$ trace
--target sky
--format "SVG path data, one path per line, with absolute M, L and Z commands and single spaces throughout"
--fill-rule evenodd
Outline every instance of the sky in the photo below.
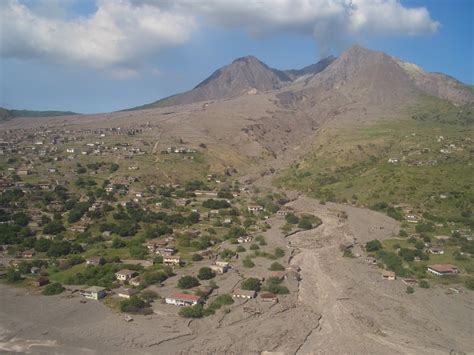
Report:
M 83 113 L 110 112 L 152 102 L 164 97 L 193 88 L 218 68 L 242 56 L 253 55 L 272 67 L 279 69 L 301 68 L 331 54 L 337 55 L 354 44 L 381 51 L 418 65 L 430 72 L 442 72 L 468 84 L 474 85 L 474 1 L 469 0 L 167 0 L 0 0 L 0 106 L 13 109 L 66 110 Z

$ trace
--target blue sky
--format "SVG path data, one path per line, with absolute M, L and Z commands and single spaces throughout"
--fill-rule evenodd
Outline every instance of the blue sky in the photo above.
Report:
M 334 0 L 335 6 L 325 7 L 329 1 L 315 0 L 281 0 L 281 8 L 275 7 L 271 0 L 256 0 L 251 6 L 231 1 L 226 2 L 175 0 L 174 4 L 150 0 L 6 0 L 0 3 L 0 106 L 19 109 L 56 110 L 69 110 L 85 113 L 113 111 L 151 102 L 163 97 L 192 88 L 219 67 L 227 64 L 236 58 L 251 54 L 256 56 L 270 66 L 280 69 L 300 68 L 315 62 L 323 55 L 330 53 L 337 55 L 351 44 L 357 43 L 372 49 L 379 50 L 417 64 L 428 71 L 444 72 L 466 83 L 474 84 L 474 29 L 473 25 L 474 1 L 466 0 L 399 1 L 385 0 L 375 7 L 374 0 L 356 0 L 357 8 L 342 7 Z

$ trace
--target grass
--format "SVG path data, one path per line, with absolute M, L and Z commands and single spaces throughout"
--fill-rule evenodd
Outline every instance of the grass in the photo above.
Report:
M 381 201 L 391 205 L 408 204 L 413 210 L 430 213 L 443 219 L 448 219 L 468 224 L 473 218 L 464 218 L 461 214 L 472 211 L 474 199 L 474 193 L 470 178 L 472 174 L 472 159 L 469 153 L 474 147 L 472 142 L 467 139 L 474 134 L 472 127 L 443 123 L 405 120 L 401 121 L 379 123 L 372 126 L 356 129 L 346 129 L 328 130 L 318 140 L 319 146 L 301 162 L 293 165 L 277 178 L 275 184 L 280 187 L 288 187 L 303 191 L 311 196 L 326 200 L 349 203 L 361 206 L 370 206 Z M 454 144 L 456 148 L 450 148 L 450 154 L 439 153 L 449 144 Z M 399 164 L 390 164 L 388 158 L 397 158 L 401 160 Z M 424 166 L 417 166 L 416 162 L 423 162 Z M 443 194 L 448 195 L 444 200 L 439 196 Z M 444 140 L 438 141 L 438 136 L 443 136 Z
M 75 265 L 70 268 L 66 270 L 55 272 L 51 272 L 49 278 L 50 276 L 50 279 L 56 282 L 60 282 L 61 284 L 65 284 L 66 280 L 70 277 L 76 274 L 84 271 L 87 266 L 84 262 L 83 264 L 81 264 Z

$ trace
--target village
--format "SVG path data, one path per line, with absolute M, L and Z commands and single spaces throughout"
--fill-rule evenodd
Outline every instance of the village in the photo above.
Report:
M 284 192 L 262 191 L 223 172 L 208 172 L 199 180 L 153 181 L 152 160 L 142 159 L 172 155 L 188 164 L 199 164 L 193 159 L 199 152 L 200 147 L 187 146 L 182 141 L 175 145 L 156 146 L 146 133 L 159 128 L 146 124 L 135 127 L 72 131 L 43 127 L 30 130 L 22 129 L 3 132 L 0 156 L 2 160 L 0 227 L 2 231 L 0 243 L 0 277 L 8 283 L 30 287 L 45 295 L 61 294 L 81 298 L 85 301 L 101 301 L 111 309 L 129 314 L 171 314 L 187 318 L 199 318 L 213 315 L 222 307 L 229 313 L 234 307 L 243 307 L 248 312 L 262 312 L 273 305 L 288 302 L 298 290 L 300 270 L 289 263 L 295 251 L 285 237 L 296 232 L 316 229 L 322 222 L 316 215 L 294 212 L 288 204 L 291 200 Z M 389 281 L 399 279 L 407 286 L 407 293 L 414 292 L 413 286 L 425 288 L 432 284 L 446 283 L 458 293 L 460 284 L 472 289 L 472 239 L 470 229 L 453 229 L 447 236 L 435 235 L 437 230 L 446 231 L 449 226 L 436 226 L 426 222 L 408 206 L 396 206 L 404 219 L 400 233 L 382 242 L 375 240 L 365 243 L 347 242 L 340 246 L 344 256 L 364 260 L 368 267 L 381 267 L 380 278 Z M 391 158 L 388 163 L 399 164 L 399 159 Z M 127 315 L 126 322 L 134 319 Z

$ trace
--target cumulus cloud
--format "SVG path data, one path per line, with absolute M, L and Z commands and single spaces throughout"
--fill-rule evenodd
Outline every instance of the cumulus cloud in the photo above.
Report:
M 196 26 L 195 19 L 186 13 L 165 11 L 159 7 L 145 4 L 137 6 L 126 0 L 97 0 L 97 11 L 90 16 L 67 20 L 43 16 L 16 0 L 6 0 L 0 4 L 0 52 L 3 57 L 13 57 L 26 59 L 35 58 L 49 62 L 78 64 L 100 69 L 110 69 L 120 77 L 132 77 L 135 67 L 146 57 L 159 52 L 162 48 L 182 44 L 188 41 Z
M 406 8 L 397 0 L 224 0 L 96 0 L 97 11 L 89 16 L 70 18 L 47 15 L 23 4 L 18 0 L 3 0 L 0 5 L 0 53 L 3 57 L 34 58 L 52 62 L 79 64 L 101 69 L 112 69 L 119 77 L 126 78 L 135 75 L 138 66 L 147 58 L 167 47 L 184 44 L 192 38 L 192 34 L 200 25 L 211 24 L 220 28 L 235 28 L 242 29 L 256 36 L 272 35 L 276 33 L 289 32 L 314 37 L 323 52 L 328 51 L 342 42 L 363 37 L 401 35 L 407 36 L 431 34 L 437 31 L 439 24 L 431 18 L 426 8 Z

